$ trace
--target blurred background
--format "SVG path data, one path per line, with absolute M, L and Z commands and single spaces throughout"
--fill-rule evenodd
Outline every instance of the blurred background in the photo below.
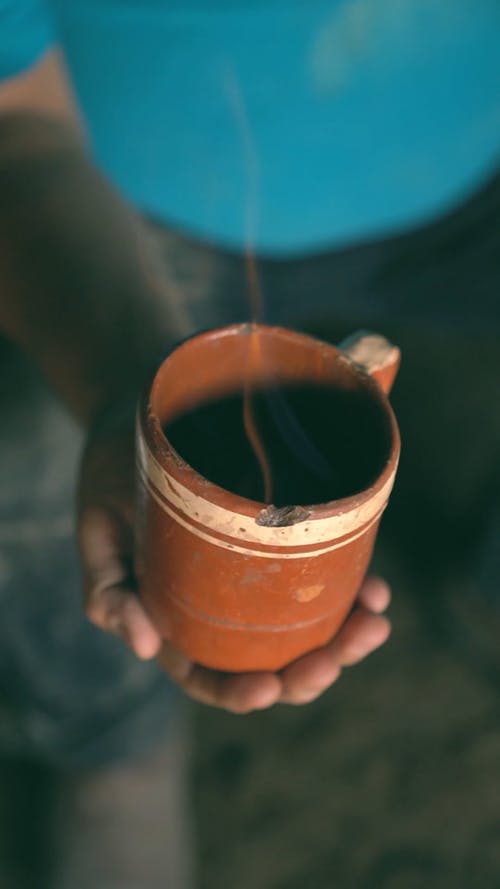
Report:
M 500 294 L 499 287 L 500 225 L 498 181 L 493 180 L 477 197 L 414 236 L 381 242 L 370 248 L 371 300 L 385 287 L 404 306 L 375 327 L 402 348 L 402 364 L 391 398 L 402 432 L 402 455 L 397 483 L 381 527 L 373 567 L 393 585 L 392 636 L 384 648 L 345 674 L 320 700 L 304 708 L 281 707 L 243 719 L 200 709 L 197 714 L 197 758 L 194 787 L 198 809 L 204 886 L 233 885 L 271 889 L 354 887 L 412 889 L 423 886 L 495 888 L 500 880 L 499 832 L 500 712 L 498 699 L 500 612 L 500 413 L 497 406 L 500 377 Z M 327 259 L 299 263 L 287 281 L 291 292 L 325 293 L 325 312 L 301 326 L 334 343 L 367 323 L 362 311 L 335 321 L 336 293 L 349 290 L 369 251 L 345 250 L 333 275 Z M 274 265 L 264 279 L 270 292 L 281 272 Z M 489 293 L 489 300 L 479 308 L 479 293 Z
M 305 707 L 282 706 L 241 718 L 192 704 L 194 749 L 190 783 L 199 849 L 200 889 L 497 889 L 500 884 L 500 270 L 500 7 L 495 0 L 290 0 L 147 2 L 52 0 L 49 34 L 57 33 L 96 164 L 144 218 L 183 333 L 250 318 L 250 294 L 243 252 L 255 253 L 264 295 L 264 321 L 297 327 L 336 344 L 358 328 L 380 332 L 402 349 L 402 365 L 391 398 L 402 433 L 402 458 L 395 490 L 382 524 L 373 565 L 393 586 L 392 639 L 317 701 Z M 0 834 L 10 850 L 48 855 L 43 826 L 55 798 L 50 776 L 23 763 L 5 766 L 0 804 Z M 29 870 L 26 886 L 44 889 L 42 872 Z M 12 16 L 7 20 L 14 47 L 23 21 Z M 33 834 L 24 824 L 26 805 L 36 814 Z M 71 438 L 68 461 L 75 460 L 80 440 Z M 16 777 L 15 806 L 7 787 Z M 61 422 L 58 414 L 50 421 L 54 436 Z

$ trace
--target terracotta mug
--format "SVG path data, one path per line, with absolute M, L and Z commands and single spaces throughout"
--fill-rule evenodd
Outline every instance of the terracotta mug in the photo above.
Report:
M 358 333 L 337 348 L 311 337 L 280 327 L 236 325 L 199 334 L 174 349 L 161 365 L 139 404 L 137 427 L 138 490 L 137 566 L 140 594 L 147 611 L 163 636 L 193 661 L 223 671 L 278 670 L 302 654 L 326 643 L 339 629 L 353 605 L 370 560 L 380 520 L 395 480 L 400 447 L 398 427 L 387 397 L 399 365 L 400 351 L 378 335 Z M 176 451 L 162 430 L 174 418 L 210 400 L 243 391 L 249 376 L 254 390 L 270 384 L 282 387 L 305 383 L 364 399 L 372 424 L 359 452 L 373 473 L 367 485 L 339 499 L 317 504 L 290 504 L 283 510 L 240 496 L 206 479 Z M 258 335 L 260 362 L 248 361 L 252 337 Z

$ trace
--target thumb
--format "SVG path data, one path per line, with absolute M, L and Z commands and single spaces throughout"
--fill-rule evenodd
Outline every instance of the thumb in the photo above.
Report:
M 78 534 L 80 553 L 83 570 L 85 610 L 87 616 L 94 625 L 121 638 L 140 659 L 151 659 L 157 655 L 161 647 L 162 640 L 138 598 L 132 564 L 133 536 L 131 527 L 122 517 L 111 511 L 103 508 L 88 508 L 80 515 Z

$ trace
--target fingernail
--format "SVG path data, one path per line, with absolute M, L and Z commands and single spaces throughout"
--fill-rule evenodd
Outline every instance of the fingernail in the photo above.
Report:
M 320 689 L 313 689 L 305 690 L 300 693 L 296 696 L 296 702 L 299 704 L 306 704 L 311 702 L 321 695 L 321 693 L 327 689 L 324 688 Z

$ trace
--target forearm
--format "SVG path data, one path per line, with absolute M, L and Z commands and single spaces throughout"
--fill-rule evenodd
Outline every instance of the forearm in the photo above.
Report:
M 90 422 L 113 398 L 135 393 L 151 363 L 180 331 L 176 330 L 167 292 L 158 270 L 152 267 L 147 234 L 139 220 L 92 166 L 77 131 L 67 123 L 30 113 L 3 115 L 0 119 L 0 331 L 21 345 L 33 358 L 71 409 L 85 422 Z

